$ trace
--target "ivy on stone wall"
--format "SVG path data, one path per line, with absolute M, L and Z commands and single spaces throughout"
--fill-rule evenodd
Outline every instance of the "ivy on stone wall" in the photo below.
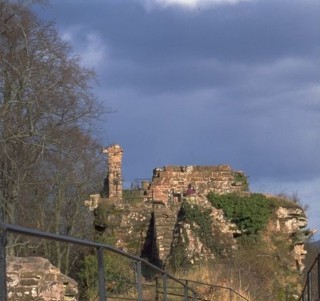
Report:
M 187 251 L 188 249 L 189 239 L 185 228 L 181 227 L 183 228 L 179 228 L 180 234 L 177 239 L 173 242 L 171 253 L 169 257 L 169 269 L 173 269 L 172 270 L 174 273 L 182 270 L 187 270 L 190 266 L 191 265 L 190 260 L 190 253 L 189 255 Z
M 101 229 L 118 227 L 120 224 L 121 220 L 121 216 L 128 213 L 128 211 L 124 209 L 117 208 L 114 204 L 106 202 L 102 202 L 94 211 L 95 219 L 94 224 L 96 229 L 100 228 Z
M 210 209 L 206 209 L 201 207 L 196 204 L 191 204 L 187 201 L 183 201 L 181 208 L 181 220 L 185 223 L 190 224 L 191 229 L 204 245 L 211 251 L 215 254 L 221 255 L 222 251 L 221 247 L 219 243 L 214 235 L 213 231 L 211 214 L 212 210 Z

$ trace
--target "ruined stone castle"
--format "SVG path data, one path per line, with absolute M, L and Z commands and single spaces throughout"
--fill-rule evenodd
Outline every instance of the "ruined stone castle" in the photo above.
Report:
M 114 237 L 116 247 L 145 258 L 165 268 L 174 247 L 181 238 L 182 230 L 187 236 L 188 243 L 187 250 L 191 261 L 212 256 L 198 237 L 193 234 L 188 225 L 181 226 L 179 214 L 183 200 L 199 206 L 205 210 L 209 210 L 216 233 L 217 240 L 231 248 L 236 248 L 236 242 L 235 237 L 242 235 L 236 225 L 225 219 L 223 211 L 213 207 L 206 197 L 208 193 L 225 194 L 231 193 L 250 194 L 246 175 L 241 171 L 235 171 L 229 165 L 206 166 L 166 166 L 154 169 L 152 179 L 148 181 L 142 181 L 137 189 L 126 194 L 122 187 L 122 162 L 123 150 L 118 144 L 107 147 L 104 151 L 107 155 L 107 165 L 108 169 L 105 182 L 104 195 L 91 195 L 91 199 L 85 203 L 95 213 L 95 228 L 100 235 L 110 238 Z M 275 214 L 278 218 L 275 222 L 270 224 L 270 229 L 276 233 L 286 233 L 290 237 L 305 227 L 307 223 L 305 214 L 302 209 L 298 208 L 279 208 Z M 302 261 L 305 255 L 302 242 L 295 245 L 293 256 L 300 269 L 303 265 Z

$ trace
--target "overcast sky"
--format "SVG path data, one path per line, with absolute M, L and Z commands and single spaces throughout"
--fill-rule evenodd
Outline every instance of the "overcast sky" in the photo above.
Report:
M 124 148 L 123 177 L 128 184 L 135 179 L 151 178 L 153 168 L 168 165 L 206 165 L 229 164 L 236 170 L 243 170 L 249 177 L 251 191 L 296 194 L 304 204 L 308 204 L 309 227 L 320 230 L 320 0 L 105 0 L 54 0 L 49 6 L 39 9 L 42 18 L 55 20 L 61 36 L 72 44 L 76 53 L 80 55 L 85 66 L 96 69 L 99 85 L 94 87 L 95 95 L 114 111 L 103 124 L 103 145 L 118 143 Z

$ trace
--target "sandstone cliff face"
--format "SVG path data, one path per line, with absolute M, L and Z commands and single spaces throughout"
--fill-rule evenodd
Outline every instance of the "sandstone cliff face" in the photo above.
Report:
M 73 279 L 62 274 L 59 269 L 55 267 L 46 259 L 38 257 L 7 257 L 7 276 L 8 300 L 17 301 L 30 301 L 34 300 L 41 301 L 76 301 L 78 293 L 77 284 Z
M 186 197 L 184 200 L 192 212 L 188 215 L 193 215 L 192 219 L 182 219 L 179 223 L 179 235 L 172 243 L 171 247 L 175 248 L 179 243 L 184 245 L 185 256 L 193 263 L 202 259 L 213 259 L 217 250 L 222 255 L 227 255 L 238 249 L 239 245 L 237 238 L 247 235 L 247 231 L 238 227 L 235 223 L 226 218 L 223 210 L 213 207 L 205 196 L 194 195 L 191 197 Z M 290 207 L 284 207 L 280 206 L 273 209 L 270 214 L 265 230 L 261 232 L 261 239 L 267 243 L 268 247 L 276 249 L 277 245 L 272 245 L 274 240 L 278 244 L 281 240 L 291 248 L 291 261 L 289 264 L 291 269 L 302 271 L 304 268 L 304 261 L 306 253 L 304 247 L 304 243 L 312 231 L 304 229 L 307 225 L 307 221 L 305 213 L 302 208 L 287 200 L 284 200 L 285 205 Z M 204 222 L 211 225 L 209 228 L 203 227 Z M 210 243 L 204 243 L 210 241 L 213 248 L 210 249 Z M 244 216 L 237 218 L 249 218 Z M 207 231 L 207 237 L 204 236 Z
M 279 207 L 276 212 L 276 216 L 277 218 L 273 226 L 274 233 L 287 233 L 292 244 L 293 248 L 292 252 L 296 267 L 299 271 L 303 271 L 305 267 L 304 263 L 307 252 L 305 249 L 304 244 L 310 234 L 310 230 L 303 230 L 307 225 L 307 219 L 304 211 L 300 208 L 287 208 Z
M 182 259 L 178 257 L 183 256 L 183 260 L 187 260 L 192 265 L 200 261 L 205 261 L 213 259 L 218 255 L 227 254 L 232 250 L 237 249 L 237 243 L 235 239 L 235 234 L 239 232 L 236 225 L 224 217 L 223 210 L 214 208 L 205 196 L 195 194 L 191 196 L 186 196 L 180 206 L 178 220 L 174 230 L 177 234 L 171 244 L 166 260 L 177 266 L 178 261 Z M 190 216 L 186 218 L 187 213 L 186 210 L 190 211 Z

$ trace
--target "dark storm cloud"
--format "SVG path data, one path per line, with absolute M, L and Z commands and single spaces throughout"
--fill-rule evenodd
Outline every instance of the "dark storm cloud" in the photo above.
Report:
M 250 72 L 250 66 L 266 64 L 289 57 L 311 57 L 319 55 L 319 31 L 314 30 L 318 24 L 317 7 L 320 11 L 320 4 L 315 1 L 278 1 L 264 1 L 193 11 L 187 11 L 180 9 L 155 9 L 147 11 L 138 1 L 108 1 L 104 4 L 100 1 L 75 3 L 71 1 L 65 3 L 55 2 L 53 8 L 59 11 L 60 17 L 65 26 L 82 26 L 78 33 L 78 43 L 82 43 L 86 32 L 95 31 L 103 38 L 108 48 L 109 59 L 99 81 L 107 86 L 132 87 L 146 92 L 157 93 L 168 91 L 181 91 L 219 86 L 236 85 L 246 72 Z M 309 73 L 298 70 L 292 74 L 299 80 L 308 81 Z M 291 73 L 284 76 L 292 77 Z
M 194 11 L 172 10 L 155 10 L 147 11 L 136 1 L 128 1 L 86 2 L 54 2 L 53 8 L 58 11 L 62 22 L 85 25 L 89 29 L 96 29 L 104 35 L 110 44 L 113 57 L 118 58 L 130 58 L 134 61 L 153 64 L 157 61 L 161 62 L 170 60 L 174 61 L 193 57 L 214 58 L 221 60 L 253 62 L 257 60 L 267 60 L 292 55 L 298 55 L 309 54 L 317 44 L 320 37 L 318 31 L 314 30 L 318 25 L 318 16 L 317 9 L 320 9 L 319 1 L 300 1 L 296 0 L 284 1 L 259 1 L 252 3 L 243 3 L 238 5 Z
M 153 62 L 157 59 L 161 62 L 171 59 L 175 61 L 181 59 L 191 59 L 195 57 L 210 58 L 215 58 L 219 60 L 253 62 L 257 60 L 268 60 L 290 55 L 309 53 L 310 49 L 317 41 L 314 29 L 318 24 L 317 15 L 313 8 L 307 5 L 300 5 L 301 1 L 277 1 L 276 6 L 274 1 L 259 1 L 254 3 L 246 3 L 194 12 L 184 12 L 173 10 L 155 10 L 148 13 L 142 10 L 135 10 L 135 14 L 130 14 L 131 18 L 127 18 L 127 26 L 122 24 L 123 19 L 117 19 L 114 24 L 123 30 L 115 36 L 116 44 L 121 46 L 117 55 L 128 57 L 132 56 L 139 61 L 149 59 Z
M 222 62 L 215 59 L 205 59 L 201 57 L 184 61 L 179 59 L 175 62 L 167 63 L 156 63 L 151 66 L 147 63 L 143 64 L 134 63 L 129 61 L 111 61 L 109 66 L 110 70 L 106 76 L 106 84 L 112 86 L 130 87 L 139 90 L 143 93 L 156 93 L 167 92 L 184 93 L 196 89 L 217 88 L 222 89 L 226 87 L 238 93 L 246 93 L 246 95 L 258 96 L 262 93 L 275 93 L 280 89 L 284 90 L 296 84 L 300 87 L 306 84 L 315 83 L 319 76 L 319 72 L 315 63 L 315 58 L 311 62 L 307 56 L 304 60 L 285 59 L 273 62 L 256 64 L 248 64 L 233 62 Z M 318 58 L 316 62 L 320 62 Z

